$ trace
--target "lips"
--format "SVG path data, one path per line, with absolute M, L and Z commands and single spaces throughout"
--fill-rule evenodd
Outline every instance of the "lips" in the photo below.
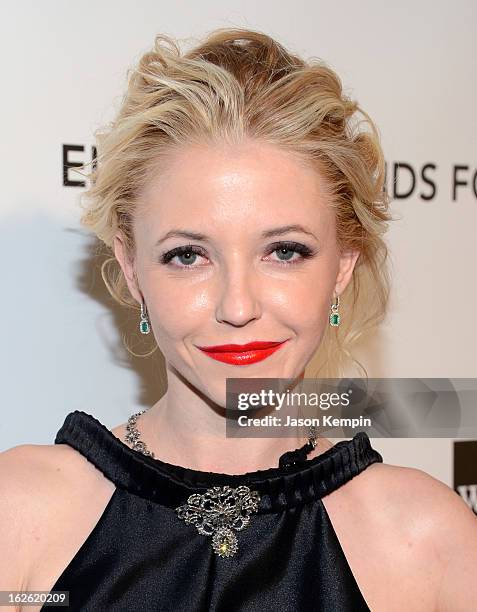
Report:
M 207 346 L 197 347 L 210 357 L 215 360 L 234 365 L 246 365 L 266 359 L 283 345 L 287 341 L 273 342 L 257 341 L 242 345 L 234 344 Z

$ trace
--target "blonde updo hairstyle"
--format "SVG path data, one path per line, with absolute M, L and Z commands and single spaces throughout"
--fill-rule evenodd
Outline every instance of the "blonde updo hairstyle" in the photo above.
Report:
M 360 253 L 350 282 L 340 297 L 341 324 L 337 328 L 328 325 L 314 360 L 317 367 L 313 375 L 340 377 L 352 361 L 367 374 L 365 369 L 351 354 L 350 348 L 362 335 L 384 319 L 389 296 L 388 250 L 382 238 L 390 219 L 384 182 L 385 164 L 378 132 L 370 117 L 351 99 L 344 95 L 340 78 L 322 60 L 303 61 L 265 33 L 238 28 L 214 30 L 192 50 L 182 53 L 177 42 L 165 35 L 157 36 L 152 50 L 141 57 L 136 67 L 128 72 L 128 86 L 115 120 L 95 133 L 97 155 L 89 177 L 90 185 L 83 195 L 81 223 L 98 237 L 106 249 L 107 256 L 100 269 L 107 289 L 117 302 L 139 312 L 139 305 L 130 293 L 113 251 L 113 238 L 118 229 L 122 231 L 130 257 L 134 257 L 133 217 L 140 203 L 138 197 L 153 172 L 172 149 L 191 143 L 239 143 L 246 138 L 269 143 L 293 153 L 315 167 L 325 181 L 336 216 L 337 238 L 341 249 L 359 249 Z M 362 121 L 353 121 L 358 112 Z

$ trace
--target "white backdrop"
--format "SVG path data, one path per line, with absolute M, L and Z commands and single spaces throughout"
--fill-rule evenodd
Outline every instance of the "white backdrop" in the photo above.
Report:
M 70 153 L 70 160 L 90 160 L 93 130 L 111 118 L 126 86 L 126 72 L 160 33 L 193 40 L 218 26 L 245 26 L 263 30 L 305 57 L 320 56 L 338 72 L 348 93 L 356 97 L 380 128 L 388 166 L 388 189 L 408 196 L 394 199 L 391 210 L 401 219 L 393 224 L 388 237 L 394 273 L 392 307 L 385 327 L 359 352 L 371 377 L 476 377 L 477 293 L 475 285 L 475 235 L 477 224 L 477 133 L 476 36 L 477 5 L 473 0 L 384 2 L 364 0 L 359 3 L 300 0 L 290 3 L 239 1 L 165 2 L 146 0 L 136 3 L 113 0 L 74 2 L 2 2 L 1 35 L 2 88 L 0 114 L 2 118 L 0 240 L 2 279 L 2 418 L 0 424 L 0 450 L 22 443 L 52 443 L 68 411 L 83 409 L 111 427 L 125 421 L 130 414 L 152 404 L 160 396 L 159 361 L 131 360 L 121 345 L 121 334 L 135 330 L 136 323 L 113 305 L 94 266 L 91 238 L 79 227 L 79 187 L 63 187 L 62 148 L 65 144 L 81 145 L 85 152 Z M 372 440 L 386 462 L 420 468 L 451 485 L 452 440 Z M 456 174 L 461 184 L 453 197 L 453 167 L 464 166 Z M 147 352 L 147 345 L 135 349 Z

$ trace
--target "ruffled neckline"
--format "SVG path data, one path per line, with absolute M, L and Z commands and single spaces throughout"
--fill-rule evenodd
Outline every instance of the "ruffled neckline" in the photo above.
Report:
M 117 437 L 95 417 L 83 411 L 75 410 L 67 415 L 55 438 L 55 444 L 66 443 L 82 454 L 118 487 L 154 502 L 172 508 L 182 503 L 193 493 L 202 493 L 211 487 L 228 485 L 233 488 L 244 485 L 260 493 L 259 513 L 276 512 L 320 499 L 346 483 L 373 463 L 383 462 L 382 456 L 373 448 L 366 431 L 357 432 L 352 439 L 340 441 L 319 455 L 302 464 L 283 467 L 275 467 L 238 474 L 230 474 L 195 470 L 147 456 L 131 448 Z

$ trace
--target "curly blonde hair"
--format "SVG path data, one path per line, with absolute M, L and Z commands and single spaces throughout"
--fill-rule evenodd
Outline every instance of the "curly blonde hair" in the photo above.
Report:
M 382 237 L 391 219 L 385 184 L 385 163 L 378 132 L 373 122 L 357 103 L 344 94 L 341 81 L 335 72 L 321 60 L 313 58 L 306 61 L 293 54 L 265 33 L 241 28 L 221 28 L 210 33 L 192 49 L 184 54 L 175 40 L 165 35 L 157 35 L 152 49 L 141 57 L 136 67 L 128 72 L 128 86 L 115 120 L 95 132 L 97 154 L 90 176 L 90 186 L 84 193 L 82 225 L 92 231 L 106 247 L 107 257 L 101 267 L 102 278 L 113 298 L 121 304 L 139 310 L 139 306 L 130 293 L 121 269 L 113 253 L 113 237 L 121 229 L 129 256 L 134 257 L 133 216 L 140 203 L 138 197 L 153 172 L 174 148 L 193 143 L 241 143 L 245 138 L 270 143 L 295 154 L 314 166 L 325 180 L 336 216 L 337 238 L 341 249 L 358 249 L 360 253 L 350 282 L 340 298 L 340 327 L 327 326 L 320 345 L 317 375 L 339 377 L 351 360 L 367 374 L 365 368 L 351 355 L 350 346 L 384 319 L 390 292 L 390 276 L 387 264 L 388 250 Z M 358 112 L 362 121 L 354 121 Z

